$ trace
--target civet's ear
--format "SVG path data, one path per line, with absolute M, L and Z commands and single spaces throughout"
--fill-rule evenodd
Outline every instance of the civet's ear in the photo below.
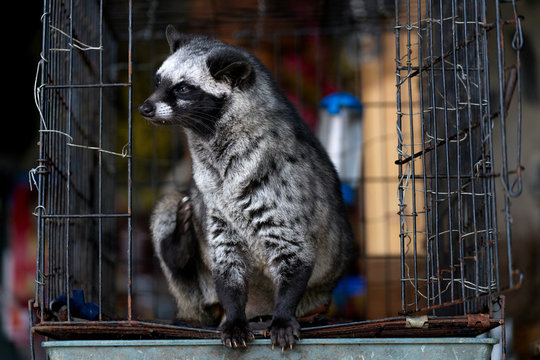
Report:
M 255 76 L 251 65 L 243 54 L 232 49 L 223 49 L 211 55 L 207 60 L 207 65 L 211 75 L 218 81 L 223 81 L 228 83 L 232 87 L 245 87 L 250 85 L 253 81 Z
M 179 33 L 173 25 L 168 25 L 166 28 L 166 38 L 169 44 L 171 53 L 173 53 L 181 47 L 190 41 L 190 36 L 189 36 L 185 34 Z

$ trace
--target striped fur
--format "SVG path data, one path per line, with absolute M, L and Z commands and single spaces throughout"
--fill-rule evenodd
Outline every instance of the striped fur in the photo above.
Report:
M 169 195 L 157 206 L 152 219 L 153 241 L 171 290 L 179 303 L 179 318 L 201 320 L 209 317 L 203 310 L 219 303 L 226 315 L 220 327 L 224 344 L 231 347 L 241 346 L 252 339 L 247 320 L 253 316 L 272 315 L 270 330 L 273 345 L 292 347 L 301 330 L 295 317 L 329 303 L 332 290 L 345 268 L 353 239 L 342 199 L 337 175 L 325 151 L 275 83 L 268 71 L 255 57 L 245 51 L 207 37 L 179 35 L 173 28 L 167 28 L 167 37 L 173 53 L 157 71 L 157 89 L 140 108 L 141 114 L 155 124 L 179 124 L 186 132 L 192 161 L 193 181 L 189 194 L 191 205 L 191 225 L 178 234 L 183 214 L 179 209 L 180 196 Z M 171 252 L 183 252 L 189 250 L 189 258 L 200 279 L 200 284 L 188 283 L 176 257 L 164 254 Z M 187 290 L 190 286 L 197 289 L 194 296 Z M 213 278 L 213 287 L 208 284 L 208 273 Z M 189 246 L 185 245 L 191 237 L 196 240 Z

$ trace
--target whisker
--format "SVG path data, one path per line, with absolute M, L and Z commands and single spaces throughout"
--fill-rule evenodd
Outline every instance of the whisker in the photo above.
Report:
M 205 132 L 209 133 L 213 135 L 216 133 L 215 128 L 212 126 L 208 125 L 207 120 L 214 121 L 217 119 L 215 117 L 201 116 L 204 115 L 208 115 L 206 114 L 196 114 L 190 113 L 192 114 L 186 115 L 184 117 L 185 119 L 190 120 L 192 121 L 195 128 L 199 127 L 198 128 L 204 130 L 200 132 Z

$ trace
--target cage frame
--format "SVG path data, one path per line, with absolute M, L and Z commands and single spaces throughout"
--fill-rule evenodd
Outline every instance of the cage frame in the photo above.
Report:
M 128 143 L 121 151 L 111 155 L 124 157 L 127 162 L 127 191 L 128 205 L 125 213 L 102 213 L 102 202 L 103 194 L 99 193 L 98 211 L 91 213 L 82 213 L 46 214 L 45 194 L 40 190 L 39 200 L 35 213 L 38 224 L 38 250 L 35 299 L 29 302 L 29 313 L 33 320 L 31 335 L 38 334 L 62 339 L 79 338 L 115 337 L 120 333 L 126 338 L 218 338 L 217 330 L 197 327 L 168 325 L 135 320 L 133 316 L 132 301 L 132 270 L 133 214 L 131 210 L 133 194 L 132 122 L 133 52 L 132 24 L 133 2 L 128 0 L 129 29 L 127 82 L 104 82 L 102 50 L 92 49 L 101 53 L 100 62 L 99 81 L 94 84 L 41 85 L 37 92 L 40 105 L 45 103 L 44 92 L 56 89 L 67 89 L 70 93 L 76 89 L 97 88 L 102 99 L 104 89 L 111 87 L 126 88 L 128 92 Z M 102 288 L 99 288 L 99 313 L 97 321 L 81 323 L 71 319 L 69 296 L 67 300 L 67 320 L 63 322 L 50 322 L 45 320 L 46 311 L 43 287 L 46 275 L 44 242 L 40 240 L 44 233 L 44 222 L 54 218 L 67 220 L 81 218 L 94 218 L 101 230 L 103 219 L 120 218 L 127 220 L 128 243 L 127 252 L 127 317 L 121 320 L 107 319 L 101 311 Z M 514 273 L 510 262 L 508 268 L 510 284 L 488 294 L 490 305 L 489 315 L 466 311 L 458 316 L 409 316 L 427 311 L 436 310 L 438 306 L 416 307 L 410 312 L 405 304 L 405 283 L 407 279 L 405 274 L 404 237 L 402 232 L 402 260 L 402 313 L 397 317 L 310 327 L 302 330 L 305 337 L 324 337 L 341 336 L 345 337 L 424 336 L 440 336 L 447 333 L 469 336 L 477 335 L 504 323 L 504 314 L 496 316 L 493 304 L 504 312 L 504 299 L 501 293 L 519 286 L 520 280 L 514 282 Z M 513 184 L 507 186 L 510 196 L 505 197 L 507 244 L 511 261 L 511 247 L 509 201 L 511 196 L 518 196 L 521 188 L 520 164 L 515 171 L 518 175 Z M 49 164 L 40 145 L 40 155 L 34 173 L 38 175 L 38 184 L 45 184 Z M 40 144 L 46 143 L 46 137 L 63 134 L 52 134 L 41 116 Z M 88 150 L 97 151 L 100 171 L 103 157 L 109 150 L 102 148 L 101 139 L 97 146 L 87 146 Z M 43 33 L 48 34 L 48 0 L 44 0 Z M 512 171 L 508 169 L 508 160 L 505 155 L 502 178 L 507 185 Z M 47 84 L 46 74 L 47 58 L 42 54 L 41 84 Z M 504 57 L 501 48 L 498 68 L 500 77 L 504 79 Z M 505 109 L 504 82 L 500 86 L 499 98 L 501 109 Z M 399 56 L 396 56 L 396 83 L 402 82 L 398 73 L 404 69 L 399 65 Z M 398 21 L 400 0 L 396 0 L 396 38 L 399 38 Z M 69 231 L 66 231 L 66 257 L 69 258 Z M 102 239 L 100 230 L 99 235 L 99 265 L 102 261 L 101 254 Z M 517 96 L 520 103 L 519 70 L 516 79 Z M 70 280 L 66 274 L 66 292 L 71 293 Z M 494 26 L 497 30 L 497 41 L 503 39 L 499 26 Z M 520 19 L 514 11 L 516 30 L 520 25 Z M 406 69 L 410 77 L 415 70 L 410 64 Z M 100 140 L 102 131 L 103 117 L 100 108 Z M 103 1 L 99 1 L 101 18 L 103 22 Z M 501 124 L 504 129 L 505 113 L 501 110 Z M 474 299 L 458 299 L 459 303 L 477 301 Z M 500 16 L 496 20 L 497 25 L 504 21 Z M 103 39 L 101 38 L 98 48 L 103 49 Z M 48 46 L 44 34 L 43 49 Z M 397 105 L 401 103 L 400 96 L 396 94 Z M 521 125 L 521 109 L 519 108 L 519 128 Z M 67 38 L 75 39 L 72 30 Z M 411 159 L 419 157 L 413 150 Z M 430 331 L 425 331 L 424 326 L 429 323 Z M 398 153 L 398 166 L 403 160 Z M 396 39 L 396 50 L 399 55 L 399 45 Z M 416 69 L 421 76 L 422 66 Z M 498 10 L 499 0 L 494 0 Z M 407 4 L 413 4 L 414 0 L 408 0 Z M 263 332 L 257 332 L 257 336 L 263 336 Z M 461 0 L 452 0 L 453 5 Z M 100 24 L 101 34 L 104 24 Z M 398 118 L 401 112 L 398 105 Z M 74 30 L 72 22 L 69 29 Z M 102 275 L 99 271 L 100 285 Z M 509 152 L 504 148 L 504 155 Z M 518 155 L 517 164 L 521 163 Z M 515 0 L 511 2 L 515 8 Z M 417 4 L 424 3 L 418 0 Z

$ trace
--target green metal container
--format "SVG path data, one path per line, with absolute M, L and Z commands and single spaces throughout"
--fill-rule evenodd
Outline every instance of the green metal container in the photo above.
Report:
M 490 359 L 493 345 L 499 340 L 490 338 L 413 338 L 341 339 L 334 338 L 330 339 L 308 339 L 300 341 L 293 350 L 272 349 L 269 340 L 255 340 L 244 349 L 226 349 L 219 340 L 131 340 L 119 341 L 115 340 L 105 341 L 49 341 L 41 343 L 51 360 L 74 360 L 78 359 L 107 360 L 123 359 L 128 360 L 170 359 L 185 360 L 228 359 L 234 360 L 295 359 L 321 360 L 336 359 L 350 360 L 373 359 L 399 359 L 403 360 L 436 359 L 469 359 L 473 360 Z

